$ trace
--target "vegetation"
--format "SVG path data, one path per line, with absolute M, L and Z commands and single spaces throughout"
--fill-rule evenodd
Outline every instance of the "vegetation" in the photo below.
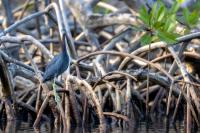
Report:
M 0 88 L 0 119 L 8 121 L 4 132 L 13 132 L 17 129 L 10 128 L 15 124 L 7 124 L 18 119 L 20 115 L 25 116 L 29 115 L 28 119 L 32 119 L 31 125 L 36 131 L 40 131 L 41 125 L 45 122 L 54 126 L 56 131 L 70 132 L 72 126 L 88 127 L 90 125 L 99 125 L 99 132 L 107 132 L 107 125 L 115 125 L 131 131 L 138 121 L 143 120 L 149 120 L 154 122 L 154 117 L 160 116 L 167 118 L 167 124 L 174 124 L 178 118 L 185 122 L 185 132 L 199 131 L 200 125 L 200 72 L 199 68 L 200 58 L 200 34 L 199 29 L 200 7 L 200 1 L 194 1 L 176 0 L 171 3 L 167 0 L 148 1 L 142 0 L 137 1 L 133 0 L 59 0 L 55 1 L 51 0 L 24 0 L 20 1 L 10 0 L 2 0 L 0 10 L 5 14 L 1 14 L 0 21 L 0 77 L 1 81 Z M 66 71 L 48 82 L 43 82 L 44 71 L 48 69 L 47 64 L 57 67 L 62 62 L 67 62 L 58 57 L 65 47 L 67 48 L 67 53 L 70 58 L 69 66 Z M 52 68 L 48 71 L 55 72 Z

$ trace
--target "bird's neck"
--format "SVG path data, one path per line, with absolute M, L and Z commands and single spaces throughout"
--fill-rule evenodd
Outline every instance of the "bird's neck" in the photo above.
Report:
M 62 43 L 62 50 L 63 52 L 67 52 L 67 51 L 66 47 L 64 43 Z
M 68 43 L 68 40 L 67 35 L 65 39 L 65 33 L 63 36 L 62 49 L 62 51 L 65 56 L 66 54 L 68 58 L 69 54 L 68 56 L 68 51 L 66 47 L 66 43 Z

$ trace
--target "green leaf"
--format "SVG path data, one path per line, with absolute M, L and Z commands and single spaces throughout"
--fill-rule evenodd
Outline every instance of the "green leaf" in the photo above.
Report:
M 169 24 L 166 31 L 168 32 L 172 32 L 176 30 L 175 27 L 176 29 L 176 22 L 171 22 L 173 23 L 169 23 Z
M 148 34 L 144 34 L 140 39 L 141 44 L 144 45 L 151 43 L 151 36 Z
M 162 21 L 163 17 L 164 19 L 165 13 L 165 8 L 163 4 L 161 4 L 158 10 L 157 15 L 157 21 Z
M 156 23 L 155 22 L 153 26 L 155 29 L 159 29 L 161 28 L 166 24 L 162 22 L 157 22 Z
M 174 32 L 177 24 L 175 18 L 174 20 L 173 16 L 169 17 L 165 22 L 165 26 L 164 24 L 163 30 L 167 32 Z
M 178 2 L 174 2 L 174 3 L 170 9 L 169 12 L 172 13 L 176 13 L 178 10 L 180 6 L 180 3 Z
M 194 11 L 189 15 L 188 19 L 190 20 L 188 20 L 190 25 L 196 25 L 198 21 L 198 14 Z
M 153 42 L 159 41 L 159 38 L 157 36 L 153 36 L 151 40 Z
M 187 8 L 184 8 L 182 13 L 183 15 L 183 19 L 185 24 L 189 27 L 190 27 L 190 28 L 195 26 L 198 22 L 199 17 L 197 11 L 190 12 Z
M 188 23 L 189 19 L 188 17 L 189 15 L 189 10 L 186 8 L 184 8 L 182 13 L 183 15 L 184 20 L 186 24 L 189 24 L 189 21 Z
M 152 14 L 156 14 L 157 9 L 158 5 L 156 1 L 153 5 L 151 10 Z
M 176 34 L 171 33 L 159 30 L 156 32 L 156 34 L 159 38 L 160 40 L 166 42 L 168 44 L 172 44 L 176 43 Z
M 158 7 L 157 3 L 158 2 L 154 3 L 152 8 L 151 11 L 151 21 L 153 21 L 153 20 L 158 18 L 155 17 L 157 17 L 156 13 L 157 15 L 157 9 Z
M 149 25 L 150 20 L 149 15 L 145 7 L 143 6 L 142 6 L 139 11 L 139 18 L 146 26 L 150 26 Z

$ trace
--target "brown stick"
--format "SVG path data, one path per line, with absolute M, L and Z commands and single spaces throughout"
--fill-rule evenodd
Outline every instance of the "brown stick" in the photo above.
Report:
M 127 122 L 129 122 L 129 118 L 126 116 L 112 112 L 103 112 L 104 115 L 115 117 L 119 119 L 121 119 Z
M 49 93 L 44 100 L 40 108 L 35 121 L 33 125 L 34 128 L 37 128 L 41 118 L 42 114 L 44 110 L 48 104 L 49 99 L 51 95 L 50 93 Z

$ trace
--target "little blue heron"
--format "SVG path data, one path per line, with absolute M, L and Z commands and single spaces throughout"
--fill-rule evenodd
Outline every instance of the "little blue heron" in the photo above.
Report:
M 66 35 L 67 34 L 63 34 L 62 41 L 62 48 L 61 52 L 57 55 L 50 61 L 46 67 L 43 77 L 43 83 L 50 80 L 54 79 L 53 88 L 55 98 L 56 102 L 59 102 L 60 99 L 56 92 L 55 87 L 55 78 L 62 74 L 63 72 L 67 70 L 69 65 L 70 61 L 69 55 L 68 55 L 66 47 L 65 40 L 65 38 L 68 44 L 69 40 Z

